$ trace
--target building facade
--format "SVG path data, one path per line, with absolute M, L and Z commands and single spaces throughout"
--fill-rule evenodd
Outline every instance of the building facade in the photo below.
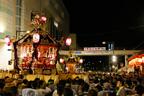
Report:
M 0 62 L 1 60 L 0 66 L 3 66 L 4 64 L 4 67 L 0 67 L 0 69 L 12 69 L 13 67 L 13 62 L 12 60 L 12 65 L 8 65 L 8 61 L 14 58 L 12 57 L 14 56 L 12 51 L 8 51 L 8 49 L 12 49 L 12 44 L 9 46 L 6 45 L 4 38 L 7 36 L 8 36 L 12 39 L 11 40 L 15 38 L 17 34 L 17 39 L 21 38 L 21 34 L 22 35 L 26 34 L 26 31 L 30 30 L 29 31 L 33 30 L 33 28 L 35 28 L 30 26 L 31 22 L 31 13 L 32 11 L 39 15 L 40 17 L 42 16 L 46 16 L 47 18 L 46 24 L 42 26 L 44 31 L 48 31 L 51 36 L 57 40 L 60 40 L 63 35 L 65 38 L 69 36 L 70 32 L 69 31 L 69 15 L 62 1 L 60 0 L 0 0 L 0 18 L 1 16 L 0 25 Z

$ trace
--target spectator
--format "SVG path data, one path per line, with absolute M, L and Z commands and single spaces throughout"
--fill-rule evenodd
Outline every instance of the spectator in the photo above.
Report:
M 63 96 L 73 96 L 73 92 L 71 88 L 64 88 L 62 95 Z
M 5 86 L 4 82 L 0 82 L 0 96 L 3 95 L 4 90 L 4 86 Z
M 144 87 L 142 85 L 138 85 L 134 87 L 133 90 L 134 95 L 137 95 L 142 96 L 142 95 L 144 92 Z
M 85 84 L 81 84 L 78 89 L 78 94 L 79 96 L 88 95 L 89 85 L 88 83 L 83 83 Z
M 115 93 L 115 91 L 111 89 L 111 85 L 107 82 L 106 81 L 103 85 L 104 88 L 102 88 L 104 89 L 98 92 L 98 96 L 106 96 L 106 95 L 108 92 Z
M 125 85 L 124 89 L 126 90 L 127 95 L 132 95 L 133 94 L 131 86 L 132 84 L 130 80 L 126 80 L 124 84 Z
M 124 81 L 121 79 L 120 78 L 117 82 L 117 87 L 119 88 L 116 94 L 118 96 L 127 96 L 126 91 L 124 88 Z
M 57 96 L 57 95 L 61 96 L 66 83 L 65 80 L 60 80 L 57 85 L 57 89 L 53 92 L 52 96 Z
M 92 89 L 88 92 L 88 96 L 98 96 L 97 93 L 98 92 L 93 89 Z
M 38 83 L 39 84 L 39 87 L 38 90 L 42 94 L 42 96 L 44 96 L 48 94 L 51 93 L 51 89 L 49 88 L 48 87 L 46 88 L 46 82 L 44 80 L 40 80 Z M 46 89 L 45 88 L 46 88 Z

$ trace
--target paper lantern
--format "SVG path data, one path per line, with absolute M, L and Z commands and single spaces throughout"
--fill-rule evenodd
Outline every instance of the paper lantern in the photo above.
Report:
M 81 65 L 83 63 L 83 59 L 80 59 L 79 62 Z
M 42 16 L 41 19 L 42 21 L 46 21 L 46 17 L 44 16 Z
M 9 46 L 11 44 L 11 40 L 10 37 L 6 36 L 5 39 L 6 44 Z
M 138 66 L 140 66 L 142 63 L 142 58 L 135 58 L 136 64 Z
M 64 61 L 61 57 L 60 59 L 60 63 L 64 63 Z
M 142 58 L 142 64 L 144 64 L 144 55 Z
M 66 41 L 66 45 L 69 46 L 70 46 L 72 40 L 70 39 L 72 38 L 67 38 Z
M 40 39 L 40 35 L 38 33 L 34 33 L 33 36 L 33 41 L 34 43 L 38 43 Z
M 131 61 L 133 60 L 129 61 L 129 66 L 130 68 L 133 67 L 133 61 Z

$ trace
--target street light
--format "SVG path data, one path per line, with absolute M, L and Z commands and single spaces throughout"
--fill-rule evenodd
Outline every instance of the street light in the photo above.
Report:
M 30 31 L 29 30 L 25 31 L 17 31 L 16 29 L 16 40 L 17 38 L 17 33 L 20 32 L 30 33 Z
M 4 27 L 0 25 L 0 33 L 4 32 Z
M 113 52 L 112 61 L 114 67 L 114 63 L 116 62 L 116 56 L 114 56 L 114 47 L 115 49 L 114 45 L 114 41 L 112 42 L 106 42 L 102 42 L 102 44 L 110 43 L 111 44 L 112 43 L 113 45 L 113 50 L 112 48 Z M 112 70 L 112 65 L 111 68 Z
M 102 44 L 111 43 L 113 44 L 113 56 L 114 54 L 114 41 L 112 42 L 102 42 Z

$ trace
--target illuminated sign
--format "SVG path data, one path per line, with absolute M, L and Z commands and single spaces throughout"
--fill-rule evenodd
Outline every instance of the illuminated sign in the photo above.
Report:
M 84 47 L 84 51 L 97 50 L 106 50 L 106 47 Z

